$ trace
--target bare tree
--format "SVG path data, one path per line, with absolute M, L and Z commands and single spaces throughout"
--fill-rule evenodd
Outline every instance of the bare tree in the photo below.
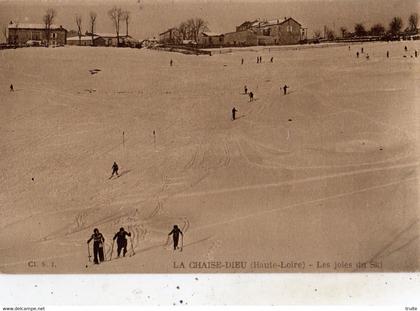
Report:
M 390 26 L 389 24 L 391 34 L 393 34 L 395 35 L 399 33 L 400 32 L 403 25 L 402 19 L 399 17 L 394 17 L 390 23 Z
M 78 29 L 79 45 L 80 47 L 81 43 L 82 29 L 82 16 L 78 14 L 75 17 L 76 24 Z
M 123 11 L 122 18 L 125 22 L 126 26 L 126 36 L 128 36 L 129 32 L 128 33 L 128 29 L 130 18 L 131 16 L 129 11 Z
M 48 10 L 47 8 L 45 15 L 43 16 L 43 20 L 45 27 L 46 34 L 47 46 L 49 45 L 51 31 L 51 27 L 56 16 L 56 12 L 54 9 L 50 8 Z
M 208 30 L 207 22 L 200 18 L 195 18 L 193 19 L 189 19 L 187 22 L 188 28 L 190 29 L 191 35 L 191 39 L 197 42 L 198 42 L 198 38 L 201 31 L 202 32 Z
M 186 22 L 181 22 L 179 26 L 178 27 L 178 31 L 180 35 L 182 40 L 186 40 L 191 38 L 188 37 L 189 30 L 188 28 L 189 28 Z
M 123 15 L 123 12 L 121 8 L 118 8 L 114 6 L 111 10 L 108 11 L 108 14 L 114 26 L 116 32 L 117 38 L 117 47 L 120 45 L 119 42 L 120 27 L 120 23 L 122 19 Z
M 380 36 L 384 35 L 385 31 L 385 29 L 383 25 L 379 23 L 378 23 L 374 25 L 373 25 L 370 30 L 371 35 L 376 36 Z
M 417 33 L 418 19 L 418 14 L 416 13 L 414 13 L 410 15 L 409 20 L 409 31 Z
M 366 34 L 366 30 L 363 24 L 361 23 L 357 23 L 356 25 L 355 23 L 354 32 L 355 30 L 355 35 L 359 37 L 367 35 Z
M 95 12 L 91 11 L 89 15 L 90 19 L 90 29 L 92 41 L 92 45 L 95 46 L 94 39 L 94 34 L 96 21 L 97 15 Z

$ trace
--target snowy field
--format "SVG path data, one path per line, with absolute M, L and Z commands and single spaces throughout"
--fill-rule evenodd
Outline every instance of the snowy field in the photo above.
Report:
M 420 58 L 412 57 L 420 42 L 364 43 L 364 52 L 358 60 L 355 55 L 362 45 L 310 49 L 245 52 L 207 56 L 192 56 L 148 50 L 74 47 L 56 48 L 32 48 L 0 51 L 0 166 L 0 270 L 7 273 L 198 272 L 234 272 L 419 271 L 420 226 L 418 189 L 419 141 Z M 110 255 L 113 235 L 122 226 L 133 233 L 132 243 L 135 255 L 94 266 L 88 262 L 86 241 L 96 226 L 105 235 L 107 259 Z M 175 223 L 184 231 L 184 250 L 173 252 L 167 236 Z M 195 269 L 198 263 L 244 261 L 247 269 Z M 286 268 L 250 268 L 253 261 L 285 264 Z M 119 164 L 121 177 L 108 180 L 114 160 Z M 244 84 L 256 95 L 253 103 L 243 92 Z M 236 122 L 230 119 L 233 106 L 239 110 Z M 305 263 L 305 268 L 291 268 L 289 262 Z M 285 84 L 290 87 L 285 97 L 280 88 Z M 366 269 L 355 267 L 358 262 L 367 263 Z M 257 55 L 262 55 L 263 64 L 256 64 Z M 133 253 L 129 239 L 128 254 Z M 16 91 L 8 91 L 12 82 Z M 335 270 L 335 262 L 342 264 Z

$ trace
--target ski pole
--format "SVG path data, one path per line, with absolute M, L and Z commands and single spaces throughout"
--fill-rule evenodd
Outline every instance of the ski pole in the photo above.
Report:
M 113 240 L 111 250 L 109 261 L 111 261 L 113 252 L 114 244 L 115 240 Z
M 87 243 L 88 253 L 88 257 L 90 263 L 91 261 L 91 257 L 89 243 Z
M 135 251 L 134 250 L 132 241 L 132 237 L 130 235 L 130 242 L 133 255 L 135 255 Z
M 180 252 L 184 251 L 183 250 L 183 234 L 181 234 L 181 247 Z

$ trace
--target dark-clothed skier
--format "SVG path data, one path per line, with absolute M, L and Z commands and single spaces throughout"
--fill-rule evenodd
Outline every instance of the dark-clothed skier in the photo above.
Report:
M 247 86 L 244 86 L 244 93 L 247 94 L 248 94 L 247 91 L 248 91 Z
M 357 58 L 359 58 L 359 54 L 358 50 L 356 54 Z
M 389 51 L 387 51 L 386 56 L 388 59 L 389 57 Z
M 170 62 L 170 66 L 173 66 L 173 60 L 171 58 Z
M 244 63 L 244 59 L 242 57 L 241 61 L 241 65 L 245 64 Z
M 232 120 L 235 120 L 236 118 L 236 112 L 238 111 L 234 106 L 232 109 Z
M 253 92 L 250 92 L 249 94 L 250 102 L 254 100 L 254 96 Z
M 270 62 L 273 63 L 274 58 L 272 57 L 271 56 Z
M 174 225 L 173 229 L 172 230 L 168 235 L 173 235 L 174 249 L 175 251 L 178 248 L 179 234 L 183 235 L 182 231 L 179 229 L 177 225 Z
M 290 88 L 286 85 L 284 85 L 283 90 L 284 91 L 284 95 L 288 94 L 287 93 L 287 88 Z
M 94 259 L 94 263 L 99 265 L 99 261 L 103 262 L 104 260 L 104 255 L 103 244 L 105 240 L 103 236 L 99 231 L 96 227 L 91 237 L 87 242 L 89 244 L 92 239 L 94 242 L 93 247 Z
M 14 90 L 13 84 L 11 84 L 10 87 L 10 91 L 13 92 Z
M 126 236 L 130 236 L 131 238 L 131 234 L 130 232 L 126 232 L 123 227 L 114 235 L 113 240 L 117 239 L 117 254 L 119 258 L 122 249 L 123 251 L 124 258 L 127 252 L 127 241 Z
M 115 173 L 119 178 L 119 176 L 118 172 L 119 168 L 116 162 L 115 161 L 112 167 L 112 174 L 110 178 L 112 178 L 114 175 Z

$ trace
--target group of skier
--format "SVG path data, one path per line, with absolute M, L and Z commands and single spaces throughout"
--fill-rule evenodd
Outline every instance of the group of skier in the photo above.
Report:
M 254 101 L 254 96 L 253 92 L 248 92 L 248 89 L 246 85 L 244 87 L 244 94 L 249 96 L 249 100 L 250 102 Z M 232 113 L 232 121 L 236 120 L 236 112 L 238 112 L 239 111 L 235 108 L 237 107 L 233 107 L 231 111 Z M 290 87 L 286 85 L 285 84 L 282 88 L 283 90 L 283 94 L 286 95 L 287 93 L 287 89 Z
M 89 244 L 93 239 L 93 248 L 94 264 L 98 264 L 101 262 L 105 261 L 104 249 L 104 245 L 105 239 L 102 233 L 99 232 L 99 229 L 95 228 L 91 237 L 87 240 L 88 248 L 88 253 L 89 261 L 91 260 L 91 256 Z M 122 226 L 118 232 L 114 234 L 112 247 L 110 256 L 109 260 L 111 260 L 113 252 L 114 243 L 115 239 L 117 243 L 117 257 L 119 258 L 122 252 L 123 257 L 125 257 L 127 252 L 127 236 L 131 238 L 131 232 L 127 232 Z M 172 235 L 173 239 L 173 243 L 174 251 L 178 249 L 179 239 L 180 235 L 183 236 L 183 233 L 176 224 L 168 235 L 168 236 Z M 134 249 L 132 243 L 131 244 L 133 254 L 134 256 Z

